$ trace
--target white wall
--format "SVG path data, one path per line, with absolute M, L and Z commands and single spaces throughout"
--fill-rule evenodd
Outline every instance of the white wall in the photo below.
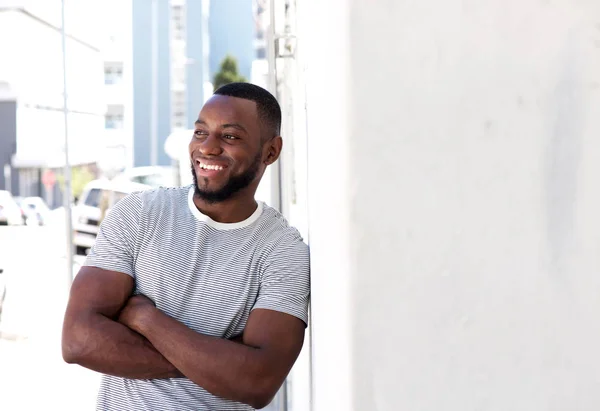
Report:
M 489 0 L 467 1 L 313 0 L 303 12 L 308 50 L 309 220 L 312 260 L 313 410 L 512 410 L 600 410 L 600 320 L 600 115 L 600 3 L 593 0 Z
M 299 29 L 298 50 L 304 50 L 306 61 L 308 160 L 308 200 L 309 216 L 308 220 L 311 254 L 311 320 L 312 356 L 311 385 L 312 410 L 352 410 L 353 372 L 356 366 L 352 351 L 354 343 L 352 332 L 354 326 L 351 303 L 355 297 L 351 282 L 353 271 L 350 236 L 353 232 L 350 223 L 350 216 L 355 208 L 351 201 L 349 182 L 353 175 L 350 161 L 349 144 L 354 138 L 350 135 L 351 120 L 348 103 L 350 95 L 348 6 L 344 0 L 332 0 L 299 4 Z

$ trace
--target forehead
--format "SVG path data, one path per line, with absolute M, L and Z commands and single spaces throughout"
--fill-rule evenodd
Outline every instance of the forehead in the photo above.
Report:
M 258 126 L 258 118 L 256 105 L 253 101 L 230 96 L 214 95 L 203 106 L 199 114 L 199 119 L 208 123 L 216 123 L 220 124 L 231 123 L 238 123 L 248 127 Z

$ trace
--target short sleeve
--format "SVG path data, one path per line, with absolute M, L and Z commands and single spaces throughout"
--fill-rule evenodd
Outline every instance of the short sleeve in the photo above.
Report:
M 134 253 L 142 205 L 141 193 L 133 193 L 118 201 L 105 217 L 100 226 L 96 240 L 84 264 L 86 266 L 92 266 L 107 270 L 120 272 L 134 277 Z
M 285 236 L 275 247 L 268 257 L 261 276 L 259 292 L 253 309 L 267 309 L 285 313 L 297 317 L 308 325 L 308 307 L 310 291 L 310 267 L 308 246 L 302 240 L 298 232 Z

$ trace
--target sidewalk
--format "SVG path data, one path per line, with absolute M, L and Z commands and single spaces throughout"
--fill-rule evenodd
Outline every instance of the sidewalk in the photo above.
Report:
M 29 338 L 24 340 L 16 341 L 0 339 L 0 387 L 2 387 L 0 397 L 0 408 L 4 411 L 37 410 L 54 409 L 79 411 L 94 410 L 97 390 L 100 375 L 80 367 L 68 365 L 62 361 L 60 350 L 60 340 L 55 338 L 45 340 L 41 339 Z
M 101 375 L 80 367 L 66 364 L 62 358 L 60 343 L 62 315 L 62 304 L 58 301 L 49 305 L 35 298 L 36 304 L 29 300 L 28 306 L 14 300 L 9 293 L 0 328 L 0 410 L 9 411 L 54 409 L 79 411 L 94 410 Z
M 4 272 L 7 288 L 6 299 L 0 324 L 0 411 L 40 410 L 54 409 L 80 411 L 94 410 L 100 375 L 77 366 L 67 365 L 62 359 L 60 343 L 63 316 L 68 294 L 65 270 L 65 259 L 60 257 L 62 242 L 61 232 L 50 227 L 0 227 L 0 249 L 11 251 L 2 255 Z

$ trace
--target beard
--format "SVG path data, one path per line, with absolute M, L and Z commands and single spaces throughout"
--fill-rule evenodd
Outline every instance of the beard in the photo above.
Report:
M 248 187 L 255 179 L 258 173 L 262 156 L 260 150 L 250 166 L 241 174 L 230 177 L 223 187 L 213 190 L 199 188 L 198 180 L 193 163 L 191 166 L 191 170 L 193 178 L 195 193 L 199 198 L 208 203 L 212 204 L 222 202 L 229 199 L 240 191 Z

